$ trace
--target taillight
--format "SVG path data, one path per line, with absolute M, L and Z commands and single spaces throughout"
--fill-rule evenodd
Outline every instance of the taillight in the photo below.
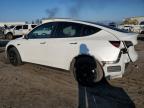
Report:
M 118 48 L 119 48 L 120 44 L 120 41 L 109 41 L 112 45 Z
M 133 46 L 133 43 L 130 41 L 124 41 L 127 48 L 130 48 L 128 47 Z

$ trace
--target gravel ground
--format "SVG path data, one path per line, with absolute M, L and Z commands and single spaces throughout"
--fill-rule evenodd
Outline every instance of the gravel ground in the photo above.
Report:
M 144 104 L 144 55 L 144 43 L 143 41 L 139 41 L 139 43 L 136 47 L 137 51 L 139 51 L 140 56 L 139 60 L 135 63 L 134 64 L 130 64 L 124 77 L 119 79 L 115 79 L 108 82 L 110 84 L 98 84 L 100 85 L 93 87 L 95 88 L 85 88 L 78 86 L 74 79 L 70 73 L 55 69 L 50 68 L 27 63 L 23 65 L 18 67 L 14 67 L 8 63 L 6 61 L 4 57 L 4 49 L 0 47 L 0 108 L 77 108 L 78 104 L 78 103 L 82 104 L 81 100 L 85 100 L 82 98 L 80 98 L 80 94 L 85 90 L 87 90 L 87 95 L 90 94 L 94 94 L 90 96 L 93 96 L 97 101 L 97 105 L 100 105 L 100 102 L 104 101 L 106 103 L 107 107 L 108 108 L 109 103 L 113 104 L 114 105 L 113 101 L 116 101 L 118 107 L 114 107 L 117 108 L 122 108 L 118 103 L 126 104 L 124 101 L 126 99 L 127 105 L 132 104 L 132 100 L 136 106 L 136 108 L 143 108 Z M 123 95 L 128 96 L 125 98 L 119 96 L 125 96 Z M 89 103 L 84 102 L 87 104 Z M 106 86 L 109 85 L 109 87 Z M 121 90 L 122 92 L 119 91 Z M 121 94 L 123 93 L 124 95 Z

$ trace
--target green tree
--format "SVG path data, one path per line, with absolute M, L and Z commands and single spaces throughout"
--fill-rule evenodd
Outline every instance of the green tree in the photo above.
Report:
M 128 24 L 137 25 L 138 23 L 139 22 L 135 19 L 130 19 L 128 18 L 124 20 L 122 24 Z

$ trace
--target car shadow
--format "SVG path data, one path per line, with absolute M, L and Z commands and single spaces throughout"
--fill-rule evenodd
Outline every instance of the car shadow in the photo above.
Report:
M 84 54 L 87 55 L 85 54 L 89 55 L 89 50 L 86 44 L 80 44 L 80 48 L 79 53 L 80 55 Z
M 115 87 L 109 84 L 107 80 L 104 78 L 103 77 L 102 81 L 96 84 L 92 87 L 87 87 L 80 85 L 78 85 L 78 88 L 79 92 L 78 90 L 79 97 L 78 108 L 135 108 L 135 104 L 133 102 L 127 94 L 123 89 L 124 88 L 116 87 Z
M 124 88 L 116 87 L 115 87 L 109 84 L 107 80 L 104 77 L 100 82 L 93 85 L 91 86 L 93 87 L 88 87 L 78 84 L 78 95 L 79 93 L 78 100 L 78 108 L 135 108 L 135 104 L 133 102 L 127 94 L 123 89 Z M 89 51 L 90 51 L 86 44 L 81 44 L 80 47 L 79 54 L 85 54 L 89 55 Z

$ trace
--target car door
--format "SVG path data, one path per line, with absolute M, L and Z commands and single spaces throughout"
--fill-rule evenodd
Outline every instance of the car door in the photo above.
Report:
M 46 49 L 46 55 L 48 56 L 44 58 L 50 58 L 47 61 L 48 65 L 54 67 L 60 68 L 68 70 L 70 65 L 70 63 L 74 56 L 78 55 L 79 53 L 79 46 L 80 48 L 77 37 L 80 37 L 82 26 L 83 28 L 83 25 L 75 23 L 69 22 L 58 22 L 58 26 L 57 29 L 54 34 L 52 38 L 48 39 L 47 40 L 47 44 L 48 42 Z
M 28 62 L 40 64 L 45 65 L 47 65 L 47 62 L 46 62 L 48 58 L 46 57 L 50 57 L 46 54 L 47 46 L 48 46 L 47 39 L 48 39 L 52 36 L 54 29 L 55 31 L 56 23 L 46 23 L 48 24 L 44 24 L 36 28 L 29 33 L 26 37 L 26 38 L 19 42 L 22 42 L 18 44 L 20 44 L 19 47 L 18 47 L 21 54 L 20 54 L 21 56 L 23 61 Z
M 22 31 L 23 35 L 28 34 L 30 31 L 28 27 L 30 25 L 23 25 L 23 27 Z
M 22 29 L 22 25 L 19 25 L 15 27 L 14 31 L 14 35 L 22 35 L 23 33 Z

